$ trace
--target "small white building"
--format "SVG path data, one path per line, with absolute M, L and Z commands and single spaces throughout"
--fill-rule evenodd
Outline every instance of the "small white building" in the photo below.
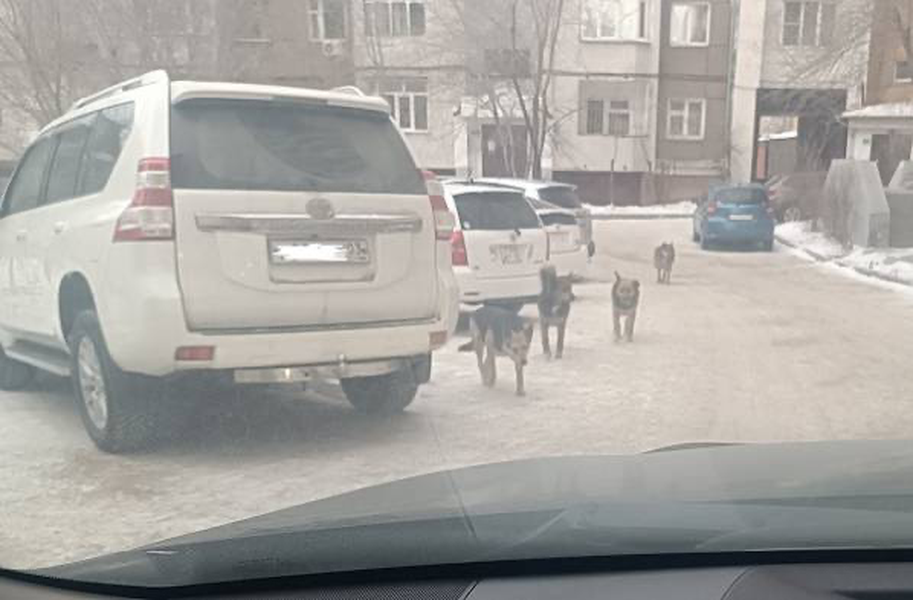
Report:
M 875 105 L 844 113 L 843 117 L 848 126 L 847 151 L 847 159 L 873 161 L 877 163 L 884 183 L 888 182 L 901 161 L 913 159 L 913 101 Z

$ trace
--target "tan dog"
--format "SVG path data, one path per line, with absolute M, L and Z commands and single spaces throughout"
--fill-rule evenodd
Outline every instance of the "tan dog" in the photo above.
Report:
M 621 341 L 622 337 L 622 331 L 621 320 L 625 318 L 624 331 L 624 338 L 629 342 L 633 342 L 634 329 L 640 298 L 640 283 L 636 280 L 623 278 L 616 272 L 616 281 L 612 289 L 614 333 L 616 342 Z
M 655 249 L 654 258 L 654 264 L 657 271 L 657 282 L 663 284 L 670 284 L 673 265 L 675 261 L 675 249 L 673 243 L 664 243 Z
M 496 356 L 506 356 L 514 362 L 516 375 L 516 395 L 525 396 L 524 369 L 528 361 L 528 355 L 533 335 L 533 323 L 522 318 L 509 310 L 492 306 L 486 306 L 479 309 L 471 315 L 471 328 L 472 340 L 459 348 L 460 352 L 475 351 L 483 385 L 493 387 L 497 380 Z

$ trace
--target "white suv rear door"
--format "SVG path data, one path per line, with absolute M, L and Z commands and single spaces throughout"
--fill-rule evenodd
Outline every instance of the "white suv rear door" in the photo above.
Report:
M 470 267 L 477 278 L 511 278 L 536 275 L 546 261 L 547 247 L 546 235 L 534 210 L 519 191 L 480 188 L 476 190 L 469 189 L 452 195 L 460 221 Z
M 226 98 L 182 92 L 178 83 L 172 87 L 171 162 L 174 197 L 178 271 L 188 325 L 195 330 L 250 329 L 343 326 L 435 318 L 438 306 L 434 219 L 424 182 L 393 123 L 382 109 L 340 106 L 321 99 L 248 96 L 236 90 Z

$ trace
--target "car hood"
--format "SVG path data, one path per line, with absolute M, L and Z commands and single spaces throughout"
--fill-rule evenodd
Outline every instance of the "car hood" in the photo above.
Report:
M 310 574 L 396 567 L 523 559 L 665 553 L 721 552 L 836 548 L 913 547 L 913 444 L 906 442 L 844 442 L 840 443 L 712 446 L 689 445 L 633 456 L 585 456 L 535 459 L 443 471 L 372 487 L 198 532 L 138 549 L 40 571 L 43 575 L 124 585 L 157 586 L 184 585 L 241 578 Z

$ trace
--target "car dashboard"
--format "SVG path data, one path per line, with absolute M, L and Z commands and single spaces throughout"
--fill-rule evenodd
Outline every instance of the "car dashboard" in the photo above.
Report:
M 168 589 L 148 590 L 148 595 L 136 589 L 122 590 L 115 594 L 94 593 L 88 588 L 68 590 L 52 588 L 20 581 L 0 580 L 0 599 L 35 600 L 99 599 L 129 597 L 174 598 L 239 598 L 263 600 L 621 600 L 756 600 L 764 599 L 799 600 L 854 599 L 863 600 L 913 597 L 913 566 L 907 563 L 832 564 L 743 566 L 577 573 L 554 575 L 518 575 L 475 578 L 427 578 L 374 581 L 359 578 L 359 583 L 348 583 L 338 576 L 332 585 L 310 585 L 303 587 L 286 583 L 258 586 L 246 581 L 240 589 L 236 585 L 210 586 L 200 590 L 184 589 L 170 593 Z

